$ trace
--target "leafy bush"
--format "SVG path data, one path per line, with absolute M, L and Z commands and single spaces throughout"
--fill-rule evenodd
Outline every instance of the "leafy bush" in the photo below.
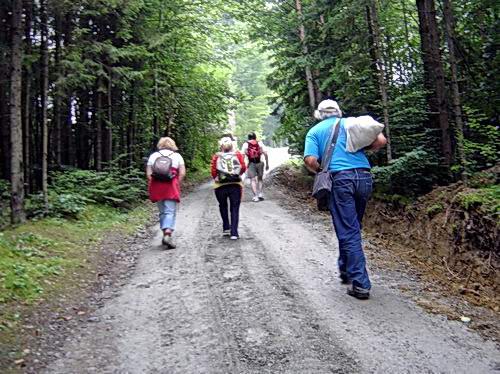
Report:
M 461 207 L 467 210 L 473 208 L 478 208 L 487 213 L 494 214 L 498 216 L 500 213 L 500 185 L 494 185 L 488 187 L 459 193 L 457 199 Z
M 45 209 L 43 197 L 42 193 L 31 195 L 25 200 L 25 210 L 28 218 L 32 218 L 42 216 L 60 217 L 61 218 L 77 219 L 81 213 L 85 210 L 88 200 L 84 197 L 75 193 L 68 193 L 58 194 L 53 191 L 49 191 L 49 203 L 48 210 Z
M 76 202 L 75 199 L 69 197 L 69 195 L 79 195 L 86 202 L 90 202 L 123 208 L 131 208 L 138 202 L 146 198 L 147 188 L 145 177 L 141 171 L 137 170 L 128 170 L 112 169 L 111 171 L 99 172 L 84 170 L 77 170 L 66 172 L 58 172 L 51 175 L 52 179 L 51 190 L 60 197 L 66 195 L 65 201 L 60 201 L 60 205 L 67 203 Z
M 9 214 L 10 208 L 9 210 L 10 200 L 10 185 L 8 181 L 0 179 L 0 228 L 8 224 L 9 220 Z
M 414 197 L 429 192 L 438 180 L 439 176 L 437 160 L 430 154 L 422 149 L 416 149 L 393 161 L 389 165 L 381 167 L 375 167 L 372 169 L 375 180 L 375 188 L 376 192 L 386 194 L 395 194 Z

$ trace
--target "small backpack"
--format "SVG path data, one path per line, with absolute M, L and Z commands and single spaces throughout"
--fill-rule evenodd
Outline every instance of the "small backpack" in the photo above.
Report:
M 262 152 L 258 142 L 255 140 L 251 140 L 247 142 L 248 146 L 246 154 L 250 162 L 256 163 L 260 162 L 260 159 Z
M 219 183 L 232 183 L 241 181 L 240 175 L 242 167 L 241 163 L 236 153 L 218 153 L 216 167 Z
M 172 160 L 170 156 L 175 152 L 172 152 L 167 156 L 163 154 L 159 151 L 160 155 L 155 161 L 152 166 L 152 175 L 156 180 L 163 181 L 170 181 L 174 178 L 174 174 L 172 172 Z

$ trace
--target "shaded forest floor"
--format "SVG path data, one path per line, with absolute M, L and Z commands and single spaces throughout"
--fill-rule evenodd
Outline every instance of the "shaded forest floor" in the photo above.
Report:
M 470 318 L 469 326 L 488 338 L 500 341 L 500 295 L 499 290 L 500 282 L 499 261 L 498 224 L 494 214 L 482 208 L 480 203 L 484 196 L 478 190 L 465 187 L 460 183 L 446 187 L 440 187 L 413 203 L 403 204 L 399 201 L 383 201 L 376 198 L 372 199 L 365 215 L 364 230 L 367 235 L 365 239 L 368 264 L 375 274 L 380 270 L 390 270 L 407 274 L 411 279 L 419 281 L 406 283 L 399 280 L 394 281 L 394 287 L 410 295 L 418 305 L 430 312 L 447 316 L 451 320 L 459 320 L 463 317 Z M 308 214 L 323 215 L 325 221 L 330 222 L 329 214 L 318 212 L 310 195 L 312 177 L 307 175 L 301 167 L 288 165 L 275 170 L 269 182 L 283 188 Z

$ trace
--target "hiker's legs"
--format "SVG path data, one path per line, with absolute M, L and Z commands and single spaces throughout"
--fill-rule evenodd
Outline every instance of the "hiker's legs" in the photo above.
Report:
M 231 222 L 231 236 L 239 236 L 238 232 L 239 216 L 239 211 L 241 200 L 242 191 L 240 186 L 236 185 L 232 185 L 227 187 L 231 188 L 228 193 L 230 202 Z
M 215 189 L 215 194 L 219 204 L 219 209 L 220 213 L 223 223 L 223 230 L 229 230 L 230 228 L 229 218 L 228 213 L 228 206 L 227 197 L 228 199 L 227 191 L 227 187 L 230 187 L 228 186 L 223 186 Z
M 160 226 L 161 230 L 166 234 L 170 235 L 175 230 L 177 207 L 177 202 L 173 200 L 164 200 L 157 202 L 157 205 L 159 210 Z
M 257 192 L 258 194 L 262 194 L 263 190 L 263 186 L 264 168 L 264 163 L 262 162 L 258 162 L 260 163 L 256 164 L 257 177 L 258 185 Z
M 370 289 L 371 285 L 366 268 L 366 261 L 362 247 L 361 238 L 361 227 L 358 218 L 358 213 L 356 203 L 357 198 L 361 193 L 361 189 L 358 190 L 359 184 L 357 172 L 346 172 L 336 174 L 333 180 L 331 210 L 336 233 L 339 243 L 339 269 L 341 272 L 345 271 L 348 277 L 352 282 L 354 286 L 360 287 L 366 289 Z
M 258 182 L 257 177 L 255 177 L 251 179 L 251 185 L 252 191 L 255 197 L 256 196 L 258 195 Z
M 366 171 L 367 172 L 357 172 L 358 175 L 357 180 L 355 196 L 356 207 L 357 217 L 360 227 L 362 226 L 362 221 L 366 208 L 369 199 L 371 195 L 372 189 L 372 176 L 370 172 Z
M 249 162 L 248 167 L 247 173 L 247 177 L 251 180 L 251 187 L 254 197 L 257 196 L 258 192 L 257 170 L 256 163 L 250 162 Z

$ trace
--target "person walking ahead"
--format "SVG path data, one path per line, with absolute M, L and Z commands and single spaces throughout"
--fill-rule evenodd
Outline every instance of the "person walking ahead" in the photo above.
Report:
M 234 150 L 232 138 L 224 137 L 219 140 L 220 152 L 212 156 L 211 167 L 211 174 L 214 179 L 214 184 L 215 194 L 219 204 L 219 209 L 223 224 L 223 236 L 229 236 L 233 240 L 237 240 L 239 236 L 238 230 L 239 218 L 239 209 L 241 201 L 243 185 L 241 176 L 246 170 L 246 166 L 244 161 L 244 157 L 241 153 Z M 230 218 L 228 212 L 228 199 L 230 206 Z
M 148 159 L 146 170 L 148 185 L 149 196 L 151 201 L 157 203 L 159 211 L 160 227 L 163 233 L 162 243 L 171 249 L 176 247 L 172 239 L 172 236 L 175 229 L 177 209 L 180 199 L 181 192 L 180 187 L 182 181 L 186 173 L 185 165 L 182 156 L 178 153 L 178 149 L 174 140 L 168 137 L 162 137 L 157 144 L 158 151 L 154 152 Z
M 264 199 L 263 192 L 263 184 L 264 168 L 269 171 L 269 161 L 268 154 L 262 142 L 256 140 L 256 134 L 252 132 L 253 133 L 248 134 L 248 141 L 243 144 L 242 149 L 242 153 L 248 158 L 248 168 L 247 175 L 251 180 L 251 186 L 253 194 L 253 201 L 257 202 Z M 262 155 L 264 155 L 266 161 L 265 166 L 262 160 Z
M 362 246 L 361 225 L 366 206 L 372 190 L 372 179 L 369 162 L 363 150 L 352 153 L 346 152 L 346 143 L 347 135 L 345 127 L 346 120 L 342 118 L 342 113 L 337 103 L 332 100 L 324 100 L 319 104 L 317 113 L 322 121 L 308 131 L 305 143 L 304 160 L 306 167 L 316 174 L 320 169 L 319 160 L 324 153 L 331 132 L 332 126 L 338 123 L 339 129 L 338 138 L 328 170 L 331 171 L 332 185 L 330 204 L 330 209 L 339 245 L 339 254 L 338 265 L 341 279 L 344 284 L 352 283 L 352 287 L 348 289 L 348 294 L 360 299 L 368 299 L 371 285 L 366 266 L 366 261 Z M 369 149 L 378 150 L 386 144 L 386 138 L 380 133 Z

